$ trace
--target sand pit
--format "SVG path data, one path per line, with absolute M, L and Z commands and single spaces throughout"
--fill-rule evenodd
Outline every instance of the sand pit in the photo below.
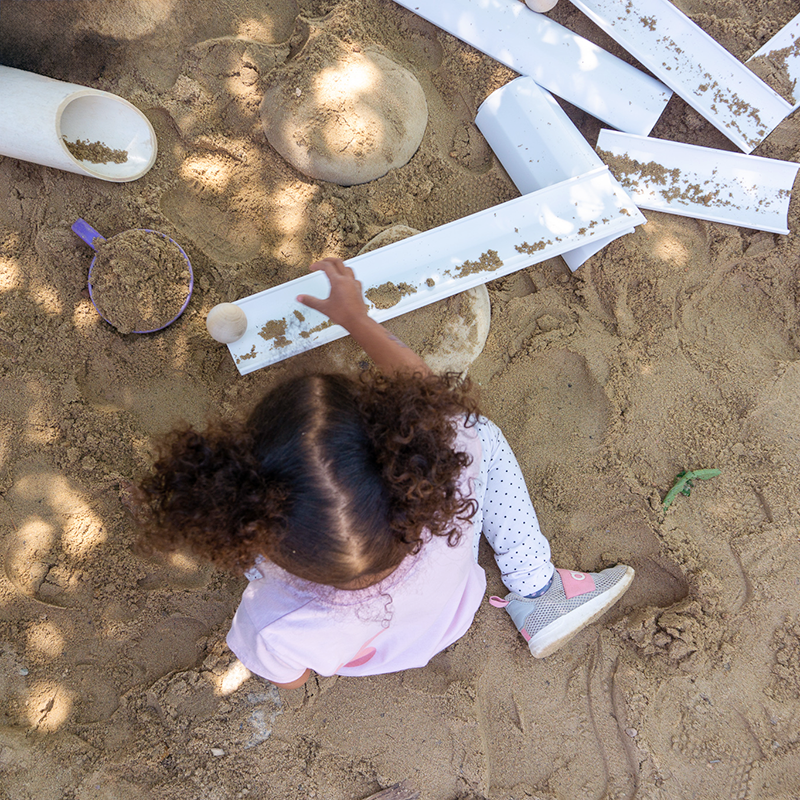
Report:
M 787 237 L 651 213 L 647 225 L 613 243 L 573 274 L 556 258 L 489 284 L 492 323 L 484 349 L 470 367 L 486 412 L 500 424 L 518 455 L 558 564 L 592 570 L 621 559 L 634 565 L 638 577 L 618 608 L 551 658 L 534 663 L 503 612 L 484 604 L 470 633 L 422 670 L 370 678 L 315 678 L 302 690 L 285 694 L 241 670 L 223 642 L 244 582 L 185 559 L 147 556 L 135 549 L 136 527 L 128 512 L 129 482 L 148 467 L 153 437 L 185 421 L 201 425 L 207 414 L 243 415 L 277 379 L 309 370 L 361 368 L 365 355 L 346 339 L 241 378 L 225 347 L 209 340 L 204 321 L 210 308 L 296 277 L 324 255 L 348 257 L 393 224 L 424 230 L 517 196 L 472 122 L 479 103 L 515 75 L 387 0 L 234 0 L 230 2 L 38 0 L 34 17 L 29 3 L 4 3 L 0 63 L 117 93 L 145 111 L 159 137 L 159 157 L 150 173 L 131 184 L 113 184 L 3 158 L 0 162 L 0 532 L 0 799 L 63 800 L 362 800 L 405 778 L 428 800 L 522 800 L 730 798 L 784 800 L 800 796 L 800 546 L 797 535 L 800 500 L 799 211 L 793 200 Z M 351 52 L 380 52 L 414 75 L 424 92 L 430 120 L 414 158 L 373 181 L 348 187 L 304 177 L 266 142 L 258 108 L 275 72 L 295 68 L 307 42 L 322 35 Z M 87 249 L 68 228 L 80 216 L 107 232 L 144 227 L 163 231 L 183 245 L 195 270 L 195 293 L 185 315 L 159 335 L 122 336 L 99 318 L 87 295 Z M 797 13 L 788 0 L 677 0 L 677 5 L 743 61 Z M 728 149 L 726 139 L 679 100 L 672 100 L 654 135 Z M 800 160 L 800 120 L 795 113 L 756 150 L 757 156 Z M 721 476 L 700 482 L 662 514 L 661 501 L 680 471 L 718 467 Z M 549 15 L 620 55 L 620 51 L 563 0 Z M 592 144 L 600 124 L 569 108 Z M 490 555 L 483 554 L 491 594 L 503 591 Z

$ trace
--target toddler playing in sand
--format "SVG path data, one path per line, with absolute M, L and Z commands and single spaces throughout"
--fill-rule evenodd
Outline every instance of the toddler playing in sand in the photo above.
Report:
M 536 658 L 550 654 L 615 603 L 628 587 L 635 573 L 623 564 L 595 574 L 554 569 L 519 467 L 500 429 L 480 415 L 466 383 L 452 376 L 434 376 L 422 360 L 368 316 L 360 285 L 342 261 L 330 257 L 311 266 L 326 273 L 332 287 L 326 300 L 301 295 L 298 300 L 346 328 L 380 369 L 358 379 L 340 375 L 313 375 L 292 379 L 267 393 L 243 426 L 217 424 L 203 434 L 191 430 L 175 433 L 142 488 L 153 516 L 145 537 L 161 549 L 184 547 L 224 568 L 243 570 L 250 580 L 227 637 L 232 650 L 249 670 L 286 689 L 304 685 L 312 670 L 322 675 L 370 675 L 420 667 L 467 632 L 487 588 L 485 574 L 476 560 L 480 532 L 487 536 L 509 594 L 490 602 L 506 609 Z

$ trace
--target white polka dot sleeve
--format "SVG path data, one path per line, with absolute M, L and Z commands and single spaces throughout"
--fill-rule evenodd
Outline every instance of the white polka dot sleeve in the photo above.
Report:
M 481 417 L 476 427 L 482 446 L 482 459 L 479 476 L 475 486 L 475 498 L 479 506 L 475 521 L 492 548 L 505 585 L 512 591 L 524 596 L 532 594 L 547 585 L 553 574 L 554 568 L 550 560 L 550 547 L 540 528 L 520 467 L 504 435 L 494 423 Z M 476 535 L 475 544 L 476 554 L 479 541 Z

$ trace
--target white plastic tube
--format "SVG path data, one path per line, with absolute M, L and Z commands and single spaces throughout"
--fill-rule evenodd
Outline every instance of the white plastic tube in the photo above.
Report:
M 551 95 L 528 77 L 520 77 L 493 92 L 480 106 L 475 123 L 521 194 L 526 194 L 602 167 L 603 162 Z M 573 272 L 589 258 L 619 236 L 635 231 L 633 226 L 618 234 L 593 240 L 561 255 Z
M 542 87 L 617 129 L 645 135 L 652 129 L 665 107 L 672 93 L 664 84 L 541 14 L 534 13 L 517 0 L 395 0 L 401 5 L 517 72 L 531 77 Z
M 144 175 L 153 165 L 157 152 L 156 136 L 151 124 L 141 111 L 127 101 L 110 93 L 56 80 L 36 74 L 0 65 L 0 154 L 25 161 L 114 182 L 132 181 Z M 127 152 L 127 160 L 122 163 L 94 163 L 76 158 L 66 146 L 65 141 L 99 143 L 112 150 Z

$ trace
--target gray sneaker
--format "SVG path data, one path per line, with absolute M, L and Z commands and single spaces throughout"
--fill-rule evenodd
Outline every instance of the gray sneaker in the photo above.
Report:
M 625 592 L 633 580 L 634 568 L 620 564 L 597 573 L 584 573 L 575 571 L 556 569 L 550 586 L 545 593 L 538 597 L 529 599 L 512 592 L 503 599 L 495 596 L 490 598 L 490 602 L 494 607 L 505 608 L 528 645 L 533 657 L 543 658 L 553 653 L 585 627 L 605 613 Z

